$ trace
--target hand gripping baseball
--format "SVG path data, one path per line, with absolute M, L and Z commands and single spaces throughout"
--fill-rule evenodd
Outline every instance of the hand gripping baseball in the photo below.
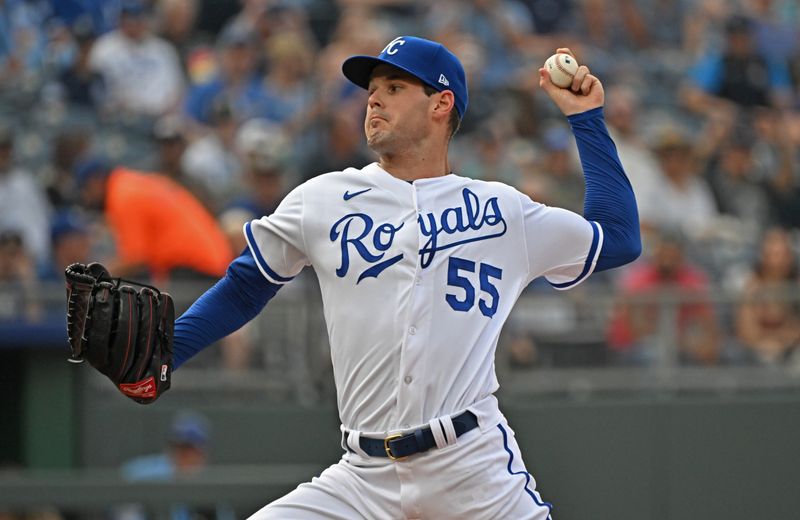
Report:
M 105 267 L 98 263 L 86 265 L 75 263 L 65 269 L 68 308 L 67 319 L 68 337 L 72 352 L 70 361 L 77 362 L 87 359 L 93 367 L 108 377 L 123 394 L 142 404 L 151 403 L 170 387 L 174 323 L 174 305 L 171 296 L 146 285 L 111 277 Z M 138 290 L 129 284 L 140 286 Z
M 539 68 L 539 85 L 550 97 L 562 112 L 567 116 L 584 112 L 604 105 L 604 92 L 602 84 L 597 77 L 593 76 L 585 65 L 580 65 L 577 70 L 571 83 L 568 87 L 562 88 L 551 82 L 549 71 L 545 67 Z M 556 52 L 575 56 L 568 48 L 559 48 Z

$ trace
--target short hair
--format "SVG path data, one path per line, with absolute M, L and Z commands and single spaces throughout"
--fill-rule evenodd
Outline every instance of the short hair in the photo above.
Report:
M 460 127 L 461 121 L 458 111 L 455 106 L 454 106 L 450 114 L 449 124 L 450 130 L 450 139 L 454 136 Z M 435 93 L 439 92 L 439 91 L 427 84 L 423 84 L 424 93 L 429 97 Z

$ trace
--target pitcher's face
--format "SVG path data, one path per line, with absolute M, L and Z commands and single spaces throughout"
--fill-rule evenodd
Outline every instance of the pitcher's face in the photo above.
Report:
M 387 65 L 378 65 L 373 72 L 368 89 L 369 94 L 367 111 L 365 121 L 365 130 L 368 146 L 379 155 L 393 155 L 408 150 L 431 133 L 432 124 L 431 115 L 432 104 L 437 96 L 427 96 L 419 79 L 397 68 Z

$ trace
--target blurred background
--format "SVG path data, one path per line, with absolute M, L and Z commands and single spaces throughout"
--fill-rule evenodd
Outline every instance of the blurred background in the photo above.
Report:
M 351 54 L 375 54 L 397 35 L 412 34 L 440 40 L 460 57 L 469 76 L 470 108 L 452 145 L 451 166 L 461 175 L 509 183 L 543 203 L 582 212 L 583 184 L 576 148 L 567 123 L 539 88 L 537 69 L 557 47 L 567 46 L 605 83 L 606 119 L 639 204 L 645 253 L 631 266 L 597 275 L 565 294 L 536 281 L 523 293 L 503 332 L 496 356 L 501 402 L 534 474 L 557 519 L 796 519 L 800 508 L 800 291 L 800 3 L 791 0 L 0 0 L 0 520 L 243 518 L 336 461 L 341 451 L 329 354 L 317 280 L 309 270 L 282 290 L 259 318 L 187 363 L 174 376 L 173 388 L 153 406 L 142 407 L 124 398 L 101 376 L 84 366 L 67 364 L 63 268 L 73 261 L 103 261 L 113 273 L 151 281 L 173 293 L 182 311 L 221 275 L 227 262 L 245 246 L 240 227 L 248 220 L 270 214 L 289 189 L 318 174 L 374 161 L 361 136 L 366 94 L 343 79 L 340 62 Z

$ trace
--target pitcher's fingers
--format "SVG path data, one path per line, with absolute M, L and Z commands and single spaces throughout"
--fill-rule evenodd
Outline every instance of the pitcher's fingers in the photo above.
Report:
M 556 54 L 561 54 L 561 53 L 570 55 L 571 56 L 575 57 L 574 53 L 568 48 L 559 48 L 556 50 Z
M 539 86 L 546 92 L 553 88 L 558 88 L 551 82 L 549 71 L 545 68 L 539 68 Z
M 596 77 L 590 74 L 587 74 L 581 84 L 580 89 L 582 94 L 588 95 L 592 89 L 595 83 L 599 81 Z
M 581 65 L 577 70 L 573 78 L 573 81 L 570 88 L 574 93 L 580 91 L 581 86 L 585 78 L 589 73 L 588 67 Z

